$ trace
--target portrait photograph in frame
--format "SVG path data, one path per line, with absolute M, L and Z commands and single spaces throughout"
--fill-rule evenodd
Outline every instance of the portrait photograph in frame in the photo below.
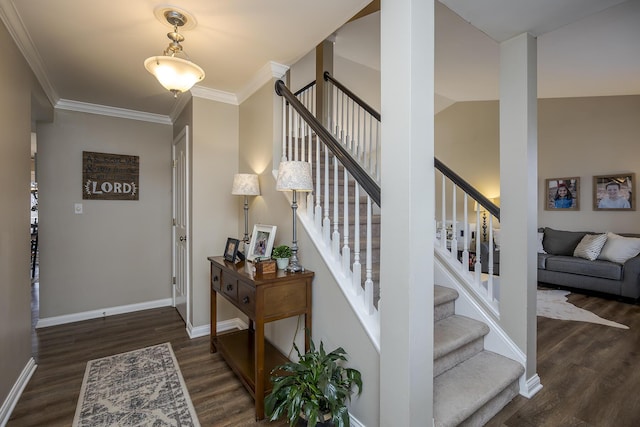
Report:
M 258 259 L 262 260 L 271 258 L 271 254 L 276 234 L 277 226 L 270 225 L 256 224 L 254 227 L 248 248 L 245 255 L 248 260 L 253 261 Z
M 577 177 L 569 177 L 567 178 L 551 178 L 545 180 L 544 195 L 543 203 L 544 203 L 545 210 L 579 210 L 579 182 L 581 180 Z
M 635 173 L 625 173 L 623 174 L 611 174 L 607 175 L 593 176 L 593 209 L 598 210 L 635 211 L 635 194 L 633 190 L 635 183 Z
M 228 238 L 226 243 L 223 257 L 227 261 L 231 262 L 235 262 L 236 257 L 238 252 L 239 244 L 240 240 L 233 238 Z

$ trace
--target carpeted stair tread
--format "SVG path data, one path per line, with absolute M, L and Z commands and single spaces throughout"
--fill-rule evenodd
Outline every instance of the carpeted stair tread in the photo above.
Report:
M 458 426 L 477 411 L 490 402 L 524 373 L 524 369 L 519 363 L 500 355 L 487 351 L 482 352 L 434 378 L 434 411 L 435 425 L 439 427 Z
M 490 330 L 486 324 L 464 316 L 458 315 L 453 315 L 438 321 L 434 324 L 434 360 L 450 353 L 455 350 L 481 338 L 488 334 Z
M 458 298 L 458 292 L 454 289 L 438 285 L 434 285 L 434 302 L 435 306 L 441 305 L 455 300 Z

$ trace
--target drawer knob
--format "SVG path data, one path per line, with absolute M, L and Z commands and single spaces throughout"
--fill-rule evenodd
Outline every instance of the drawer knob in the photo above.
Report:
M 213 281 L 216 282 L 219 280 L 218 276 L 216 276 L 218 275 L 214 276 Z
M 233 290 L 233 286 L 232 284 L 228 284 L 226 287 L 227 292 L 228 291 L 232 291 Z
M 249 297 L 247 296 L 245 296 L 242 301 L 244 304 L 248 304 L 249 302 Z

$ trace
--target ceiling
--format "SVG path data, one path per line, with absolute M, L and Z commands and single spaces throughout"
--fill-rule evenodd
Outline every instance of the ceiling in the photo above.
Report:
M 499 42 L 526 31 L 538 37 L 538 84 L 540 97 L 590 96 L 640 94 L 640 0 L 485 0 L 481 2 L 464 0 L 442 0 L 436 6 L 436 97 L 444 102 L 498 99 Z M 179 103 L 143 67 L 144 58 L 161 53 L 168 43 L 166 34 L 171 28 L 156 18 L 153 9 L 162 5 L 153 0 L 0 0 L 0 16 L 37 76 L 53 104 L 97 105 L 170 117 Z M 380 69 L 379 44 L 379 12 L 340 27 L 367 4 L 368 0 L 178 0 L 175 5 L 195 17 L 195 26 L 180 31 L 185 37 L 183 45 L 191 60 L 204 68 L 207 75 L 195 90 L 232 102 L 240 102 L 274 73 L 294 63 L 333 33 L 336 41 L 336 54 L 375 69 Z

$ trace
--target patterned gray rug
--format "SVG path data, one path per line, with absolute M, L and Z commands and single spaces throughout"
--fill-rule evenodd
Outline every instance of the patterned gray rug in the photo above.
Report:
M 176 359 L 169 342 L 162 344 L 90 361 L 88 361 L 73 423 L 73 427 L 120 426 L 188 426 L 199 427 L 199 422 L 191 401 Z

